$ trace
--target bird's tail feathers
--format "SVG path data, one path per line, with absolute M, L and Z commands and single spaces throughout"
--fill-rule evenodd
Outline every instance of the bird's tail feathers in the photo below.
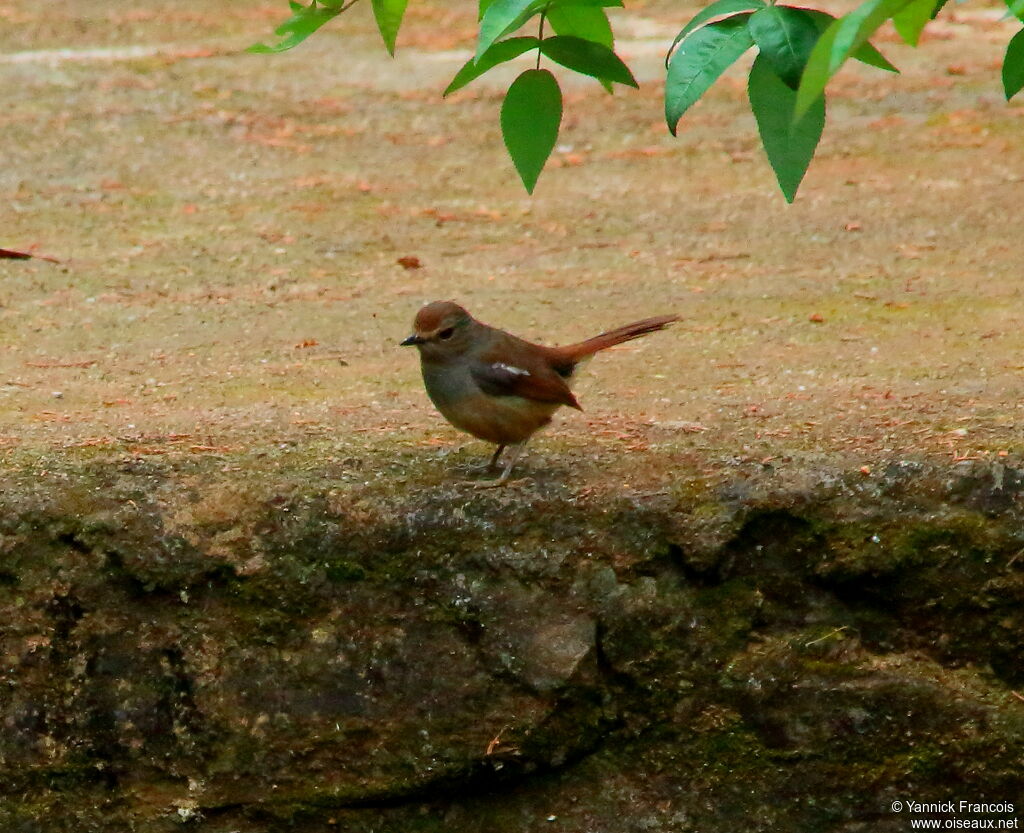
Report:
M 679 315 L 667 315 L 654 317 L 631 323 L 603 333 L 578 343 L 559 348 L 566 357 L 577 362 L 587 358 L 600 351 L 663 329 L 679 319 Z

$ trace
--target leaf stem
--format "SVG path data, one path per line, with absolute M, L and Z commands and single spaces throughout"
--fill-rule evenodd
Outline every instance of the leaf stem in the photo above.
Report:
M 540 69 L 541 53 L 540 43 L 544 37 L 544 27 L 548 6 L 545 6 L 540 15 L 539 24 L 536 69 Z M 352 0 L 352 2 L 356 2 L 358 0 Z

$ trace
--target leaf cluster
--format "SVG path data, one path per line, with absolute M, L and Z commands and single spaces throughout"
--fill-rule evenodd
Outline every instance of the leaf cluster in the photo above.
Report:
M 714 0 L 683 26 L 667 50 L 664 106 L 668 129 L 675 136 L 681 119 L 725 71 L 751 50 L 757 50 L 748 72 L 747 93 L 763 146 L 786 200 L 792 203 L 820 140 L 826 122 L 826 90 L 829 82 L 850 58 L 889 72 L 899 71 L 869 41 L 889 21 L 904 42 L 916 47 L 926 26 L 940 11 L 948 0 L 867 0 L 840 18 L 823 10 L 760 0 Z M 633 74 L 615 50 L 615 39 L 607 8 L 622 6 L 622 0 L 478 0 L 479 30 L 474 54 L 458 71 L 443 94 L 450 95 L 492 69 L 532 52 L 536 54 L 534 66 L 521 72 L 506 91 L 500 114 L 501 130 L 508 153 L 528 192 L 532 193 L 558 138 L 563 112 L 563 98 L 556 74 L 541 64 L 545 60 L 565 70 L 594 78 L 611 93 L 615 84 L 638 87 Z M 280 40 L 270 47 L 259 43 L 249 49 L 254 52 L 281 52 L 297 45 L 359 0 L 312 0 L 308 6 L 289 0 L 292 16 L 274 31 Z M 408 0 L 370 0 L 383 43 L 392 56 Z M 1008 44 L 1001 72 L 1007 100 L 1024 88 L 1024 28 Z M 1009 14 L 1024 22 L 1024 0 L 1006 0 Z M 517 34 L 526 26 L 536 25 L 536 34 Z
M 528 192 L 533 192 L 539 176 L 557 141 L 562 115 L 562 95 L 557 79 L 549 70 L 540 68 L 543 57 L 566 69 L 596 79 L 610 92 L 614 83 L 634 87 L 638 85 L 631 71 L 614 50 L 614 36 L 605 8 L 621 5 L 621 0 L 481 0 L 479 32 L 475 54 L 459 71 L 446 90 L 445 96 L 461 88 L 492 68 L 534 49 L 537 55 L 536 66 L 521 73 L 508 89 L 501 110 L 501 128 L 506 148 Z M 534 37 L 509 37 L 533 18 L 538 20 L 538 34 Z M 545 36 L 545 23 L 555 32 Z

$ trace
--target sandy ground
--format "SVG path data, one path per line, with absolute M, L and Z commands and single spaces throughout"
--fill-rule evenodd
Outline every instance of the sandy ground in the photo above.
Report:
M 243 54 L 286 15 L 285 3 L 147 2 L 116 10 L 93 0 L 55 6 L 0 0 L 0 108 L 4 153 L 0 246 L 33 251 L 59 260 L 0 261 L 0 445 L 10 465 L 40 467 L 89 456 L 207 458 L 228 469 L 285 454 L 352 464 L 393 459 L 388 474 L 415 481 L 482 460 L 489 450 L 443 423 L 423 394 L 415 355 L 396 347 L 421 302 L 456 298 L 483 320 L 546 343 L 570 342 L 636 318 L 675 310 L 684 320 L 672 330 L 617 349 L 592 362 L 578 392 L 586 413 L 564 413 L 537 442 L 527 469 L 626 481 L 685 466 L 698 473 L 735 465 L 823 462 L 873 471 L 889 458 L 1017 459 L 1024 373 L 1019 222 L 1024 172 L 1020 104 L 1002 101 L 998 67 L 1015 23 L 1000 22 L 997 7 L 946 11 L 915 52 L 884 32 L 877 42 L 903 74 L 850 66 L 834 81 L 823 143 L 794 206 L 786 206 L 761 151 L 745 99 L 743 65 L 726 76 L 669 137 L 661 115 L 662 51 L 695 8 L 652 4 L 615 12 L 622 54 L 643 84 L 609 97 L 595 82 L 566 80 L 566 116 L 558 149 L 533 198 L 524 193 L 501 144 L 497 121 L 506 70 L 443 101 L 440 92 L 469 53 L 474 30 L 474 3 L 413 4 L 394 61 L 376 41 L 368 8 L 357 7 L 301 48 L 277 57 Z

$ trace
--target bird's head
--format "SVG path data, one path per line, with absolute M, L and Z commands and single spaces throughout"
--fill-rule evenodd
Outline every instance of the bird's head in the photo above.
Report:
M 400 343 L 401 346 L 417 346 L 424 357 L 435 358 L 458 354 L 465 350 L 469 343 L 471 326 L 474 322 L 472 316 L 461 306 L 451 301 L 435 301 L 421 308 L 414 319 L 413 333 Z

